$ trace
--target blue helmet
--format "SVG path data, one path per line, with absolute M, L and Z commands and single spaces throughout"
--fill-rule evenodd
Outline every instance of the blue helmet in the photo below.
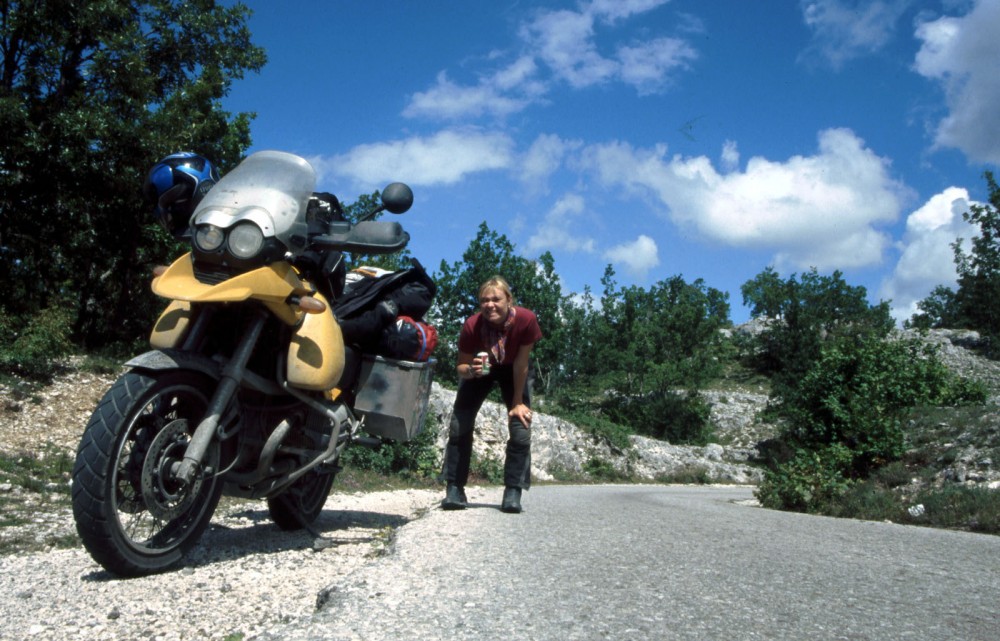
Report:
M 170 233 L 177 237 L 182 237 L 188 232 L 189 220 L 197 205 L 208 191 L 219 179 L 219 172 L 209 160 L 191 152 L 181 152 L 169 155 L 160 160 L 149 172 L 143 187 L 143 193 L 147 200 L 154 205 L 154 214 Z

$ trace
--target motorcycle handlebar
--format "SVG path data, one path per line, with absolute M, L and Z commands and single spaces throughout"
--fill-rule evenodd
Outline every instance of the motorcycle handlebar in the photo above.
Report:
M 384 221 L 361 221 L 353 224 L 349 222 L 334 222 L 330 224 L 328 233 L 312 237 L 311 242 L 314 247 L 351 252 L 373 254 L 385 254 L 394 253 L 405 248 L 409 240 L 409 235 L 398 222 Z

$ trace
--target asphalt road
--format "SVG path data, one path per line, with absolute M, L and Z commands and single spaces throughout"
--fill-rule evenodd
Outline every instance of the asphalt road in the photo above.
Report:
M 687 640 L 804 639 L 996 641 L 1000 638 L 1000 537 L 776 512 L 740 504 L 753 497 L 749 488 L 670 486 L 546 486 L 525 493 L 525 513 L 511 516 L 498 511 L 501 490 L 488 490 L 474 507 L 457 513 L 436 510 L 400 529 L 394 550 L 347 583 L 330 587 L 326 604 L 312 620 L 274 631 L 269 638 L 285 640 L 492 639 L 501 640 L 682 639 Z

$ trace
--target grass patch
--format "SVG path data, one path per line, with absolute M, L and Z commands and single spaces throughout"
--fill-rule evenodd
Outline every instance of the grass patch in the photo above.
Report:
M 21 453 L 13 454 L 0 452 L 0 485 L 8 484 L 13 488 L 19 488 L 32 493 L 47 493 L 61 495 L 68 499 L 70 494 L 69 481 L 74 461 L 73 456 L 50 446 L 45 446 L 39 453 Z
M 37 551 L 53 548 L 67 548 L 79 546 L 80 542 L 74 531 L 66 531 L 40 534 L 37 527 L 31 527 L 40 518 L 63 521 L 62 513 L 68 516 L 71 506 L 69 479 L 72 471 L 73 459 L 70 455 L 49 446 L 36 454 L 21 453 L 17 454 L 0 453 L 0 554 L 7 554 Z
M 583 465 L 583 471 L 594 481 L 599 482 L 624 482 L 632 480 L 629 475 L 620 471 L 608 460 L 595 456 L 587 460 Z
M 337 476 L 333 486 L 333 492 L 365 492 L 392 491 L 406 489 L 437 489 L 440 485 L 435 479 L 428 477 L 419 477 L 407 474 L 389 474 L 357 467 L 345 467 Z
M 887 521 L 906 524 L 987 534 L 1000 535 L 1000 490 L 960 485 L 948 485 L 922 490 L 909 497 L 897 488 L 890 487 L 881 479 L 872 478 L 864 481 L 854 482 L 839 495 L 825 502 L 816 513 L 837 517 L 877 521 Z
M 6 372 L 0 371 L 0 386 L 5 387 L 8 391 L 9 398 L 5 401 L 4 405 L 0 406 L 0 411 L 18 411 L 18 404 L 26 402 L 37 404 L 42 400 L 38 393 L 46 386 L 38 381 L 10 374 Z
M 922 491 L 914 497 L 911 508 L 904 513 L 903 522 L 940 528 L 955 529 L 996 535 L 1000 535 L 1000 491 L 984 488 L 960 486 L 946 486 L 942 488 Z
M 690 484 L 705 485 L 713 482 L 707 467 L 699 465 L 687 465 L 668 474 L 659 474 L 655 479 L 657 483 L 666 484 Z
M 576 411 L 555 414 L 560 418 L 573 424 L 595 438 L 605 443 L 614 451 L 619 453 L 629 451 L 632 447 L 630 436 L 635 433 L 629 428 L 602 417 L 584 412 Z

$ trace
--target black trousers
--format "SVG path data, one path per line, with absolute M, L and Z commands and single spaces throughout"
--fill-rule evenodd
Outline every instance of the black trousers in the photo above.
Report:
M 499 384 L 505 405 L 511 410 L 514 393 L 513 366 L 493 366 L 487 376 L 460 380 L 449 428 L 449 437 L 445 451 L 443 477 L 448 483 L 464 487 L 467 482 L 471 461 L 475 420 L 483 403 L 495 385 Z M 530 451 L 531 431 L 518 419 L 511 417 L 508 421 L 509 438 L 506 445 L 504 472 L 504 486 L 527 489 L 530 485 Z M 532 374 L 530 369 L 522 395 L 522 402 L 530 408 L 530 393 Z

